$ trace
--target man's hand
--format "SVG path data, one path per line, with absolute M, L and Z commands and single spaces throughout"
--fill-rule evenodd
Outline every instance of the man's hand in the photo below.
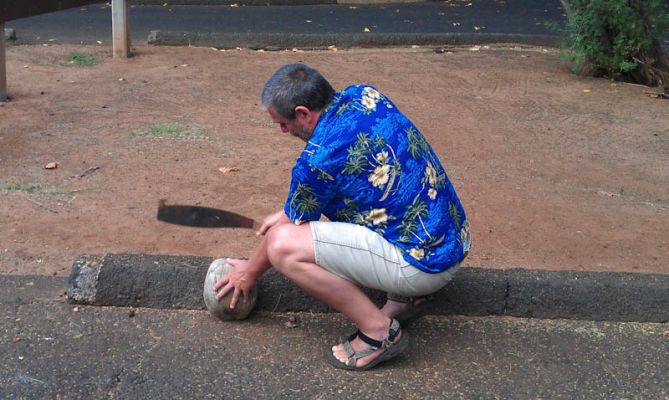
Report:
M 256 235 L 260 236 L 265 234 L 271 227 L 277 225 L 277 224 L 286 220 L 290 221 L 285 214 L 283 210 L 282 210 L 275 213 L 271 214 L 264 219 L 260 227 L 256 233 Z
M 249 269 L 249 260 L 228 259 L 225 261 L 233 267 L 227 275 L 214 284 L 214 289 L 217 293 L 216 297 L 219 300 L 233 290 L 234 290 L 230 305 L 230 309 L 234 309 L 236 306 L 240 296 L 243 296 L 243 300 L 245 303 L 248 301 L 250 292 L 254 285 L 257 278 Z

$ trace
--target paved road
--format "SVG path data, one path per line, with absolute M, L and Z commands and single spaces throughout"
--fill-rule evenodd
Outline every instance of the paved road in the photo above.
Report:
M 353 328 L 338 314 L 300 313 L 260 313 L 243 322 L 225 323 L 216 321 L 204 311 L 165 310 L 75 306 L 66 303 L 62 278 L 53 278 L 52 286 L 28 280 L 0 279 L 0 398 L 135 398 L 150 399 L 173 398 L 292 398 L 319 399 L 364 398 L 439 399 L 445 398 L 669 399 L 669 324 L 597 322 L 566 320 L 429 316 L 417 321 L 407 329 L 412 338 L 412 346 L 400 357 L 368 373 L 343 372 L 332 368 L 322 362 L 322 351 Z
M 373 34 L 395 35 L 410 34 L 455 34 L 493 35 L 498 34 L 550 35 L 551 31 L 544 26 L 546 22 L 564 23 L 564 16 L 558 0 L 538 0 L 529 2 L 524 0 L 480 0 L 472 2 L 453 0 L 448 2 L 431 2 L 407 4 L 362 5 L 246 6 L 235 7 L 221 6 L 136 6 L 130 9 L 130 26 L 133 43 L 145 43 L 151 30 L 206 33 L 267 34 L 273 33 L 341 35 L 362 34 L 366 28 Z M 7 22 L 7 28 L 16 28 L 20 43 L 44 43 L 51 39 L 56 39 L 55 43 L 73 43 L 94 44 L 101 40 L 106 46 L 111 39 L 110 7 L 99 4 Z
M 669 356 L 669 338 L 664 335 L 668 324 L 648 324 L 502 318 L 461 318 L 427 317 L 412 325 L 413 345 L 401 358 L 373 372 L 358 374 L 334 370 L 321 362 L 322 348 L 351 329 L 343 318 L 333 314 L 262 314 L 240 323 L 219 323 L 202 311 L 165 311 L 137 309 L 132 317 L 129 308 L 72 307 L 57 295 L 28 301 L 34 294 L 29 287 L 16 288 L 17 299 L 4 299 L 0 306 L 0 346 L 4 355 L 0 371 L 0 397 L 50 398 L 54 397 L 123 398 L 418 398 L 665 398 L 669 395 L 669 377 L 666 372 Z M 291 317 L 297 319 L 297 327 L 290 328 L 285 325 Z

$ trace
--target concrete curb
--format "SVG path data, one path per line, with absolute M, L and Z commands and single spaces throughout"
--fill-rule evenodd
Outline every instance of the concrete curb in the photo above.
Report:
M 605 273 L 574 271 L 546 271 L 519 269 L 501 270 L 477 268 L 462 268 L 453 281 L 444 289 L 437 293 L 427 312 L 434 315 L 461 315 L 480 316 L 491 315 L 524 317 L 619 321 L 656 322 L 669 322 L 669 275 L 622 273 Z M 212 259 L 208 257 L 151 255 L 143 254 L 108 254 L 104 255 L 82 255 L 75 260 L 68 283 L 68 299 L 71 303 L 104 306 L 198 309 L 203 309 L 202 289 L 206 271 Z M 327 306 L 312 298 L 275 271 L 271 270 L 258 281 L 259 298 L 255 309 L 263 311 L 331 312 Z M 384 294 L 376 291 L 367 291 L 378 305 L 385 300 Z
M 14 28 L 5 28 L 4 30 L 4 34 L 5 40 L 11 41 L 15 41 L 17 39 L 16 32 Z
M 151 45 L 190 46 L 224 48 L 233 48 L 237 47 L 257 49 L 324 48 L 333 45 L 339 48 L 364 47 L 409 46 L 413 45 L 432 46 L 506 43 L 515 43 L 536 46 L 556 47 L 560 40 L 558 36 L 541 35 L 478 33 L 465 34 L 453 33 L 440 33 L 426 34 L 404 33 L 316 34 L 274 33 L 225 33 L 215 32 L 209 33 L 165 31 L 151 31 L 147 41 Z

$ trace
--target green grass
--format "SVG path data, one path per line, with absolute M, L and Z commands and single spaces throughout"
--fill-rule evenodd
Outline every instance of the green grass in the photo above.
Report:
M 85 53 L 79 52 L 70 52 L 68 55 L 68 61 L 61 64 L 61 65 L 66 66 L 93 66 L 98 64 L 98 60 L 93 55 Z
M 173 139 L 184 140 L 206 140 L 210 138 L 200 129 L 188 127 L 177 123 L 169 123 L 165 124 L 156 124 L 143 131 L 136 131 L 129 134 L 129 138 L 137 138 L 141 137 L 150 138 Z
M 0 183 L 0 190 L 15 191 L 22 191 L 31 194 L 44 191 L 47 189 L 46 186 L 40 183 L 27 183 L 13 182 L 11 183 Z

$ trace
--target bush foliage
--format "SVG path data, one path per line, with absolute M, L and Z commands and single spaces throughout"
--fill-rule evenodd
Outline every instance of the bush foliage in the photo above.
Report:
M 642 64 L 651 65 L 659 61 L 659 69 L 667 67 L 660 58 L 664 58 L 658 39 L 669 32 L 669 14 L 665 8 L 662 0 L 572 0 L 565 4 L 568 8 L 567 37 L 570 51 L 569 57 L 579 73 L 616 78 L 630 78 L 632 72 Z

